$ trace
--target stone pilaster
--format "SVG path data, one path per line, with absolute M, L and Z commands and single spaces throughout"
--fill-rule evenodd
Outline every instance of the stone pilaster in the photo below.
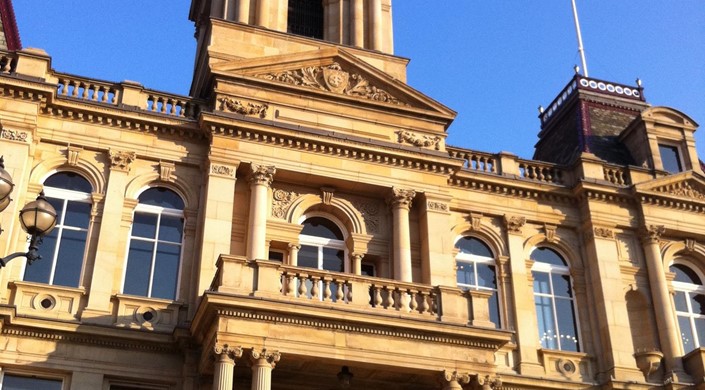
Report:
M 273 180 L 276 170 L 274 166 L 265 166 L 252 164 L 252 172 L 249 180 L 251 188 L 247 247 L 247 259 L 267 259 L 266 246 L 266 226 L 268 202 L 268 190 Z
M 394 261 L 394 278 L 399 281 L 412 282 L 411 250 L 410 245 L 409 211 L 412 205 L 412 201 L 417 193 L 413 190 L 393 188 L 392 193 L 387 200 L 392 212 Z
M 252 381 L 251 390 L 271 390 L 271 377 L 272 371 L 276 364 L 280 359 L 281 356 L 279 352 L 275 351 L 269 351 L 265 348 L 260 351 L 255 349 L 251 350 L 252 372 Z
M 235 364 L 234 360 L 242 356 L 242 347 L 232 347 L 227 344 L 216 344 L 214 348 L 215 362 L 214 367 L 213 390 L 232 390 Z

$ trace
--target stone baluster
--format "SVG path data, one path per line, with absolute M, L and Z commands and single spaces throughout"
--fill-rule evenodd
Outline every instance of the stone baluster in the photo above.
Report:
M 388 203 L 391 208 L 393 216 L 393 232 L 394 264 L 394 276 L 396 280 L 407 282 L 412 282 L 412 274 L 409 221 L 409 211 L 411 207 L 412 201 L 416 194 L 413 190 L 393 188 L 392 194 L 388 199 Z
M 271 377 L 272 371 L 282 355 L 277 351 L 270 352 L 266 348 L 259 351 L 254 349 L 251 351 L 252 371 L 252 381 L 251 390 L 271 390 Z
M 642 243 L 645 255 L 654 308 L 656 316 L 659 338 L 664 358 L 666 372 L 672 372 L 681 377 L 684 373 L 681 359 L 678 358 L 681 354 L 679 347 L 678 330 L 671 301 L 669 289 L 659 245 L 660 238 L 665 231 L 664 226 L 651 225 L 642 232 Z
M 235 364 L 234 360 L 242 356 L 242 347 L 232 347 L 227 344 L 216 344 L 214 348 L 214 352 L 216 360 L 214 367 L 213 390 L 232 390 Z
M 274 175 L 276 171 L 275 167 L 252 164 L 252 172 L 250 178 L 250 205 L 247 246 L 247 259 L 267 259 L 266 246 L 266 227 L 268 204 L 268 190 L 273 180 Z

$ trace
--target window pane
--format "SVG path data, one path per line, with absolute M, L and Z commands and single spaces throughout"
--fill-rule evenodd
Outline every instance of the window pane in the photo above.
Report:
M 550 288 L 549 275 L 548 273 L 534 271 L 532 273 L 534 280 L 534 292 L 538 293 L 551 294 Z
M 666 145 L 659 144 L 659 150 L 664 170 L 671 173 L 677 173 L 682 171 L 681 161 L 680 160 L 679 151 L 678 147 L 674 146 Z
M 42 259 L 33 262 L 31 266 L 28 264 L 25 268 L 25 274 L 23 280 L 32 282 L 43 283 L 50 283 L 49 279 L 57 242 L 57 236 L 60 230 L 61 229 L 54 229 L 51 233 L 44 237 L 42 243 L 39 247 L 39 253 L 42 257 Z
M 692 293 L 690 294 L 691 302 L 692 313 L 696 314 L 705 315 L 705 295 L 701 294 L 696 294 Z
M 698 341 L 697 346 L 703 346 L 705 343 L 705 319 L 701 318 L 696 318 L 694 320 L 696 332 L 698 337 Z
M 536 296 L 535 301 L 539 335 L 539 337 L 542 348 L 551 349 L 558 349 L 557 336 L 557 332 L 555 328 L 555 324 L 551 299 L 548 297 L 542 297 Z
M 130 248 L 128 256 L 127 267 L 123 292 L 126 294 L 130 294 L 142 296 L 147 296 L 148 292 L 150 274 L 153 249 L 153 242 L 139 241 L 133 239 L 130 244 Z
M 65 200 L 61 199 L 53 198 L 47 198 L 47 200 L 55 209 L 57 213 L 57 224 L 59 224 L 61 220 L 64 208 L 64 206 Z
M 318 269 L 318 247 L 302 245 L 299 251 L 297 260 L 298 266 L 305 267 L 314 268 Z
M 688 312 L 687 304 L 686 302 L 687 298 L 685 292 L 677 291 L 676 291 L 674 298 L 675 305 L 676 307 L 676 311 L 684 312 Z
M 668 269 L 675 274 L 675 281 L 694 284 L 698 285 L 702 285 L 701 281 L 697 274 L 693 270 L 688 267 L 681 264 L 674 264 Z
M 495 328 L 500 328 L 501 325 L 500 320 L 499 305 L 498 294 L 496 290 L 492 295 L 489 300 L 490 320 L 495 324 Z
M 485 287 L 495 289 L 497 288 L 496 282 L 495 267 L 491 265 L 485 264 L 476 264 L 478 277 L 478 286 Z
M 687 317 L 678 316 L 679 327 L 680 329 L 683 346 L 683 348 L 686 353 L 694 349 L 695 347 L 694 339 L 689 318 Z
M 69 201 L 67 206 L 65 219 L 64 220 L 64 225 L 85 229 L 88 228 L 90 212 L 91 208 L 91 204 L 81 202 Z
M 151 297 L 157 298 L 174 299 L 176 295 L 176 291 L 180 253 L 180 246 L 161 243 L 157 249 L 157 254 L 155 262 L 154 277 Z
M 531 253 L 530 258 L 534 261 L 546 263 L 558 266 L 567 266 L 564 260 L 554 251 L 548 248 L 537 248 Z
M 573 351 L 577 352 L 579 348 L 577 336 L 577 325 L 575 319 L 575 314 L 573 308 L 572 301 L 567 299 L 555 299 L 556 308 L 556 312 L 559 331 L 559 337 L 561 346 L 561 350 L 568 351 Z
M 148 238 L 154 239 L 156 230 L 157 220 L 158 216 L 155 214 L 135 213 L 134 218 L 132 232 L 132 236 Z
M 471 237 L 463 237 L 457 242 L 456 246 L 460 251 L 460 253 L 471 254 L 479 256 L 494 258 L 489 248 L 481 241 L 475 238 Z
M 178 243 L 182 242 L 183 221 L 181 217 L 166 216 L 162 215 L 160 222 L 159 231 L 159 238 L 160 240 Z
M 553 288 L 553 292 L 555 296 L 572 297 L 572 293 L 570 281 L 570 277 L 568 275 L 552 274 Z
M 2 385 L 2 390 L 35 390 L 39 389 L 46 390 L 62 390 L 62 381 L 27 377 L 16 376 L 8 374 L 5 374 L 3 378 Z
M 183 210 L 184 204 L 180 196 L 174 192 L 168 189 L 159 187 L 151 188 L 143 192 L 139 197 L 139 203 L 142 204 L 157 206 L 174 209 Z
M 52 284 L 71 287 L 78 287 L 85 250 L 87 231 L 77 231 L 64 229 L 62 233 L 62 238 L 60 244 L 54 276 Z
M 323 265 L 322 269 L 330 271 L 340 272 L 344 272 L 344 251 L 332 248 L 323 248 Z
M 44 181 L 44 186 L 71 190 L 79 192 L 88 193 L 92 193 L 92 186 L 86 179 L 79 175 L 72 172 L 61 172 L 51 176 Z
M 474 279 L 475 281 L 474 274 L 474 268 L 473 263 L 457 262 L 457 283 L 467 285 L 474 286 L 475 284 Z
M 344 238 L 342 233 L 338 227 L 331 221 L 321 217 L 314 217 L 306 220 L 303 224 L 302 235 L 306 235 L 339 240 L 343 240 Z
M 361 271 L 362 275 L 369 276 L 375 276 L 375 269 L 374 265 L 370 264 L 362 264 L 361 267 Z

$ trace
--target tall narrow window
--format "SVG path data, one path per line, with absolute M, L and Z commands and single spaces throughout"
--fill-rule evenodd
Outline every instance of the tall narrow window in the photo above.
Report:
M 542 348 L 569 351 L 579 351 L 578 326 L 575 310 L 574 296 L 567 264 L 559 254 L 548 248 L 537 248 L 531 254 L 531 259 L 535 261 L 532 270 L 534 282 L 534 295 L 537 317 L 539 338 Z
M 288 19 L 287 32 L 298 35 L 320 39 L 323 39 L 324 13 L 323 0 L 288 0 Z
M 688 352 L 694 349 L 705 345 L 705 288 L 699 275 L 690 268 L 682 264 L 673 264 L 670 268 L 671 272 L 675 273 L 675 278 L 673 284 L 675 292 L 674 301 L 684 352 Z
M 663 167 L 664 170 L 670 173 L 678 173 L 683 171 L 680 153 L 679 149 L 677 146 L 662 144 L 658 144 L 659 150 Z
M 490 319 L 498 329 L 500 326 L 500 314 L 496 273 L 495 261 L 491 251 L 482 241 L 472 237 L 463 237 L 456 244 L 456 248 L 460 251 L 456 257 L 457 277 L 457 282 L 458 286 L 464 289 L 471 289 L 484 290 L 492 293 L 489 303 Z
M 44 189 L 47 199 L 57 211 L 57 223 L 55 229 L 48 235 L 43 238 L 43 243 L 39 248 L 39 252 L 42 258 L 26 268 L 24 277 L 24 281 L 29 281 L 71 287 L 78 287 L 80 283 L 81 272 L 85 256 L 87 238 L 90 220 L 92 186 L 86 179 L 77 174 L 70 172 L 60 172 L 49 177 L 44 183 Z
M 173 191 L 163 188 L 151 188 L 139 195 L 139 202 L 136 207 L 132 226 L 123 292 L 127 294 L 166 299 L 175 299 L 178 286 L 183 230 L 183 212 L 184 204 L 181 198 Z

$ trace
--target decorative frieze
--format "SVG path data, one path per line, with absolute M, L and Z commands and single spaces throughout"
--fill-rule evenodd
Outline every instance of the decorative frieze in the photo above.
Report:
M 220 176 L 231 178 L 235 178 L 236 174 L 236 169 L 230 166 L 218 164 L 210 164 L 210 174 Z
M 261 118 L 265 118 L 269 107 L 267 104 L 257 104 L 249 102 L 243 103 L 242 101 L 233 99 L 228 97 L 223 97 L 219 99 L 221 111 L 228 111 L 247 116 L 257 116 Z
M 526 222 L 526 217 L 512 216 L 505 215 L 504 218 L 505 225 L 508 232 L 514 234 L 522 234 L 522 229 Z
M 387 199 L 388 204 L 393 208 L 403 208 L 407 210 L 411 208 L 413 198 L 415 197 L 416 193 L 414 190 L 407 189 L 403 189 L 394 187 L 392 189 L 392 193 Z
M 370 83 L 362 74 L 346 72 L 338 63 L 335 62 L 327 66 L 307 67 L 275 73 L 261 74 L 255 76 L 259 78 L 293 85 L 317 89 L 350 96 L 364 98 L 370 100 L 405 106 L 409 106 L 388 92 Z
M 136 152 L 129 152 L 113 150 L 111 149 L 109 152 L 110 164 L 110 168 L 113 169 L 128 172 L 130 168 L 131 163 L 136 159 Z
M 398 130 L 400 131 L 394 132 L 397 134 L 399 143 L 407 143 L 417 147 L 435 147 L 436 151 L 440 149 L 440 145 L 441 137 L 435 136 L 419 135 L 415 133 L 403 130 Z
M 23 131 L 15 130 L 2 129 L 0 132 L 0 138 L 7 139 L 7 140 L 23 142 L 27 142 L 29 137 L 28 133 Z
M 449 211 L 449 207 L 447 203 L 432 201 L 427 201 L 427 209 L 430 210 L 436 211 L 447 212 Z
M 273 181 L 273 178 L 276 172 L 276 168 L 273 166 L 267 166 L 255 164 L 251 164 L 252 172 L 249 180 L 251 184 L 257 184 L 261 185 L 270 186 Z
M 688 199 L 692 199 L 696 200 L 705 201 L 705 194 L 701 189 L 695 188 L 687 181 L 682 182 L 674 183 L 664 186 L 656 188 L 656 191 L 664 193 L 675 196 L 683 197 Z

